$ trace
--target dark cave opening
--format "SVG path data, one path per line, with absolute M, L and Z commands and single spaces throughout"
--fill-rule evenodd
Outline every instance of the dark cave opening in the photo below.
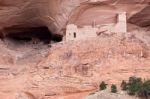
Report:
M 21 28 L 17 29 L 19 28 L 15 29 L 11 28 L 12 29 L 8 29 L 7 35 L 3 38 L 5 39 L 6 38 L 14 40 L 20 42 L 20 41 L 27 42 L 33 42 L 34 44 L 39 42 L 43 42 L 45 44 L 49 44 L 52 42 L 50 41 L 57 42 L 61 42 L 63 37 L 63 36 L 58 34 L 54 34 L 50 31 L 49 30 L 47 27 L 35 27 L 33 28 Z

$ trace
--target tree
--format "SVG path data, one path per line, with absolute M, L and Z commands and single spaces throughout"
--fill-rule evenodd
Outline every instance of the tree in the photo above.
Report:
M 116 85 L 112 84 L 111 87 L 111 91 L 112 93 L 116 93 L 117 92 L 117 88 Z
M 130 76 L 129 81 L 127 84 L 125 81 L 122 81 L 121 86 L 122 89 L 126 89 L 129 95 L 136 95 L 140 97 L 141 99 L 145 98 L 143 99 L 150 99 L 149 97 L 150 95 L 150 80 L 146 80 L 142 81 L 142 79 L 137 77 L 131 77 Z
M 129 96 L 130 95 L 134 95 L 137 94 L 137 93 L 140 89 L 142 86 L 142 82 L 141 78 L 134 77 L 130 77 L 129 80 L 128 87 L 127 85 L 128 91 Z
M 107 84 L 103 81 L 102 81 L 99 86 L 100 91 L 101 90 L 105 90 L 107 88 Z
M 138 92 L 138 96 L 143 97 L 145 97 L 147 99 L 148 99 L 148 98 L 150 95 L 150 80 L 147 80 L 143 82 L 142 86 Z
M 121 84 L 121 89 L 125 91 L 127 90 L 127 84 L 125 80 L 123 80 Z

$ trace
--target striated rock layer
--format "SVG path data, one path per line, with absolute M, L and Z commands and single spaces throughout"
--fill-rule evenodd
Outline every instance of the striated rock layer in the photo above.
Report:
M 120 34 L 101 34 L 98 38 L 90 39 L 85 41 L 81 41 L 64 43 L 53 44 L 51 48 L 46 45 L 38 44 L 31 44 L 31 42 L 12 41 L 6 39 L 0 40 L 0 87 L 0 99 L 20 99 L 24 98 L 29 99 L 80 99 L 90 92 L 97 90 L 99 82 L 103 80 L 110 84 L 114 83 L 119 85 L 122 80 L 128 79 L 129 76 L 138 76 L 142 77 L 146 79 L 150 79 L 150 74 L 149 73 L 150 69 L 149 64 L 150 66 L 150 39 L 149 30 L 147 31 L 147 27 L 149 27 L 150 16 L 149 15 L 150 9 L 149 4 L 149 0 L 97 0 L 95 3 L 91 0 L 13 0 L 0 0 L 0 24 L 1 34 L 11 33 L 15 31 L 23 31 L 31 27 L 41 27 L 46 26 L 53 33 L 63 34 L 65 27 L 67 23 L 72 23 L 76 24 L 80 26 L 87 25 L 91 25 L 95 20 L 97 24 L 101 24 L 114 23 L 116 18 L 116 14 L 123 11 L 127 12 L 128 26 L 128 30 L 132 33 Z M 145 26 L 146 28 L 140 28 Z
M 92 0 L 40 0 L 12 0 L 1 0 L 0 3 L 0 27 L 2 31 L 4 27 L 6 32 L 8 32 L 6 28 L 10 28 L 14 29 L 24 27 L 29 28 L 27 27 L 32 27 L 47 26 L 51 32 L 52 31 L 54 33 L 58 33 L 62 34 L 63 28 L 65 28 L 66 24 L 69 23 L 74 23 L 78 25 L 80 25 L 91 24 L 94 19 L 98 23 L 96 24 L 111 23 L 115 21 L 116 12 L 117 13 L 121 11 L 126 11 L 128 15 L 129 22 L 141 26 L 149 26 L 149 14 L 150 10 L 149 5 L 150 0 L 99 0 L 95 1 L 97 2 L 92 2 Z
M 101 34 L 99 37 L 82 41 L 71 42 L 65 43 L 52 44 L 51 48 L 45 46 L 39 47 L 42 45 L 35 45 L 32 49 L 28 44 L 22 45 L 16 45 L 18 44 L 12 45 L 8 44 L 7 46 L 2 43 L 0 49 L 4 53 L 0 53 L 1 56 L 0 61 L 0 96 L 1 99 L 17 99 L 29 97 L 33 97 L 28 99 L 62 99 L 60 98 L 69 99 L 81 99 L 85 96 L 90 92 L 97 90 L 100 81 L 104 81 L 109 84 L 115 84 L 120 85 L 122 80 L 127 80 L 131 76 L 138 76 L 146 79 L 150 79 L 150 73 L 149 75 L 150 67 L 150 37 L 147 33 L 143 32 L 139 32 L 134 34 L 127 33 L 123 34 Z

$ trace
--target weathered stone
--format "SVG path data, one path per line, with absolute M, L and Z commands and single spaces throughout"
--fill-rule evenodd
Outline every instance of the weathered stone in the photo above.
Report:
M 101 23 L 107 23 L 114 22 L 115 16 L 115 14 L 121 11 L 123 11 L 127 12 L 129 18 L 135 14 L 137 15 L 134 17 L 134 20 L 140 20 L 138 21 L 131 21 L 134 25 L 134 23 L 137 24 L 141 26 L 145 25 L 146 27 L 149 22 L 149 7 L 147 7 L 149 2 L 149 0 L 131 0 L 133 1 L 127 0 L 119 0 L 121 1 L 115 0 L 97 0 L 93 3 L 86 0 L 78 0 L 74 1 L 64 0 L 24 0 L 23 1 L 17 0 L 13 1 L 9 0 L 1 0 L 0 11 L 0 24 L 1 31 L 5 33 L 9 30 L 5 29 L 9 27 L 14 29 L 24 27 L 28 28 L 29 27 L 33 27 L 46 26 L 54 33 L 62 33 L 63 28 L 65 28 L 66 24 L 69 23 L 74 23 L 78 25 L 89 24 L 91 24 L 92 19 L 94 19 L 98 24 Z M 142 17 L 144 18 L 142 20 L 141 17 Z M 145 8 L 145 10 L 141 9 Z M 143 17 L 143 13 L 145 16 Z M 140 12 L 137 14 L 136 13 Z

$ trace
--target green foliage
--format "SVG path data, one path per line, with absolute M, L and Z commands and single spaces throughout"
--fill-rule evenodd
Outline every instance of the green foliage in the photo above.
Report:
M 116 93 L 117 92 L 117 88 L 116 85 L 112 84 L 111 87 L 111 91 L 112 93 Z
M 127 90 L 127 85 L 126 81 L 123 80 L 121 84 L 121 89 L 125 91 Z
M 149 99 L 150 99 L 149 96 L 150 98 L 150 80 L 146 80 L 142 81 L 143 80 L 139 77 L 130 77 L 128 82 L 127 82 L 123 80 L 121 84 L 121 89 L 128 92 L 129 95 L 136 95 L 142 98 Z M 103 81 L 102 81 L 99 86 L 100 91 L 101 90 L 105 90 L 107 88 L 107 84 Z M 112 84 L 111 87 L 111 91 L 112 93 L 116 93 L 117 91 L 117 89 L 116 85 Z
M 131 77 L 129 78 L 128 89 L 128 94 L 130 95 L 134 95 L 140 90 L 142 86 L 142 82 L 141 78 Z
M 138 96 L 142 97 L 146 97 L 144 98 L 148 99 L 148 96 L 150 96 L 150 80 L 146 80 L 148 81 L 144 81 L 139 91 L 138 92 Z
M 105 90 L 107 88 L 107 84 L 103 81 L 102 81 L 99 86 L 100 91 L 101 90 Z
M 142 79 L 137 77 L 131 77 L 130 76 L 129 81 L 127 84 L 125 81 L 122 81 L 121 86 L 122 90 L 126 90 L 127 91 L 129 95 L 138 95 L 139 97 L 148 99 L 148 98 L 150 95 L 150 80 L 148 80 L 142 81 Z

